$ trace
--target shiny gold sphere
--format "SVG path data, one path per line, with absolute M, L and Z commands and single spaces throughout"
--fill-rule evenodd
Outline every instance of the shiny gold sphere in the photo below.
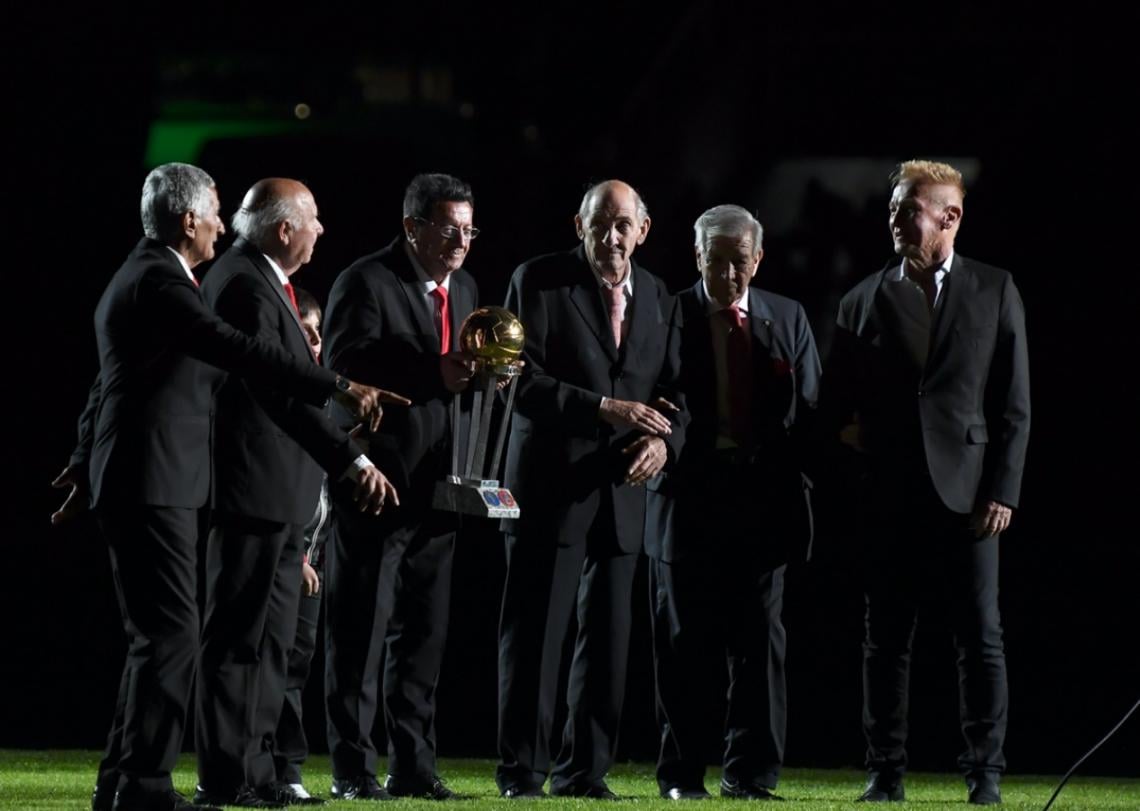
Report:
M 493 365 L 504 365 L 516 360 L 523 351 L 525 338 L 522 324 L 515 315 L 505 308 L 494 306 L 476 308 L 464 321 L 460 333 L 460 347 L 472 353 L 481 363 Z

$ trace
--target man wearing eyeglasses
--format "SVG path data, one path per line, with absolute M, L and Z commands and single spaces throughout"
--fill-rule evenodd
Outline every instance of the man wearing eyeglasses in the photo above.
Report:
M 381 250 L 361 258 L 340 274 L 331 292 L 326 316 L 325 361 L 333 369 L 354 369 L 362 380 L 384 380 L 413 400 L 408 408 L 388 408 L 379 431 L 366 435 L 368 457 L 389 475 L 401 496 L 399 506 L 386 508 L 378 517 L 365 515 L 345 501 L 335 503 L 336 521 L 326 554 L 326 700 L 334 798 L 376 800 L 397 795 L 443 800 L 455 797 L 437 775 L 434 727 L 435 693 L 446 634 L 456 516 L 430 509 L 434 484 L 449 472 L 451 438 L 449 405 L 469 384 L 474 368 L 471 357 L 457 350 L 460 325 L 476 306 L 476 284 L 462 266 L 477 231 L 473 226 L 473 195 L 469 184 L 445 174 L 421 174 L 412 180 L 405 193 L 401 236 Z M 383 701 L 388 743 L 388 778 L 381 788 L 376 773 L 378 754 L 370 736 L 380 701 L 378 691 L 384 654 Z

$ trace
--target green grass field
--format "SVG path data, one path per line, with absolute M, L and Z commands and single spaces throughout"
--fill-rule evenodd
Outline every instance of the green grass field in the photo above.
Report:
M 98 754 L 84 751 L 26 751 L 4 750 L 0 752 L 0 808 L 27 811 L 75 811 L 88 808 Z M 493 762 L 477 760 L 443 760 L 440 771 L 449 785 L 466 799 L 447 805 L 458 810 L 490 808 L 538 808 L 547 811 L 634 805 L 645 810 L 695 804 L 704 811 L 738 810 L 748 802 L 716 799 L 695 803 L 677 803 L 659 799 L 650 764 L 623 764 L 613 770 L 608 783 L 625 800 L 617 804 L 586 800 L 548 799 L 529 801 L 506 801 L 499 798 L 493 780 Z M 853 801 L 862 789 L 862 775 L 856 771 L 788 769 L 777 792 L 787 800 L 780 808 L 814 810 L 855 808 Z M 1053 809 L 1084 810 L 1140 811 L 1140 779 L 1075 777 L 1066 787 Z M 965 808 L 965 787 L 956 775 L 918 773 L 907 776 L 908 802 L 891 808 L 932 810 L 946 808 Z M 1008 775 L 1002 783 L 1006 809 L 1042 809 L 1060 777 Z M 327 797 L 330 781 L 327 757 L 314 756 L 309 763 L 306 783 L 311 792 Z M 184 756 L 175 775 L 176 788 L 190 795 L 195 781 L 193 756 Z M 437 804 L 421 800 L 398 800 L 383 806 L 394 811 L 402 807 L 431 807 Z M 346 801 L 325 804 L 328 809 L 358 809 L 372 804 Z M 705 784 L 715 793 L 717 775 L 711 772 Z

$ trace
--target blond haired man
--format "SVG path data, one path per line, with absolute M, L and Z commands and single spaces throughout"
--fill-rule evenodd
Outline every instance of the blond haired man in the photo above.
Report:
M 902 163 L 892 177 L 889 225 L 898 260 L 859 283 L 841 302 L 835 344 L 824 380 L 823 407 L 834 427 L 856 426 L 842 433 L 867 463 L 866 491 L 860 497 L 866 610 L 863 719 L 870 779 L 861 801 L 900 801 L 904 796 L 910 652 L 919 605 L 946 612 L 958 652 L 961 729 L 967 745 L 958 762 L 966 778 L 971 804 L 998 804 L 1007 714 L 1007 681 L 998 604 L 998 542 L 1018 502 L 1030 422 L 1028 358 L 1022 301 L 1009 273 L 956 254 L 953 245 L 963 217 L 965 192 L 960 172 L 948 164 L 917 160 Z

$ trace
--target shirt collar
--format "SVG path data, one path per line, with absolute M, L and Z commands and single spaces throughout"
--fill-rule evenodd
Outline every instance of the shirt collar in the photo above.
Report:
M 728 309 L 713 298 L 708 288 L 707 281 L 702 277 L 702 289 L 705 299 L 707 313 L 711 315 L 721 310 Z M 748 290 L 751 288 L 746 288 L 744 294 L 734 303 L 742 313 L 749 313 L 749 299 Z
M 262 253 L 262 255 L 266 260 L 271 268 L 273 270 L 282 286 L 290 284 L 288 277 L 276 262 L 266 254 Z
M 427 273 L 419 262 L 409 243 L 405 240 L 404 245 L 405 251 L 411 263 L 418 280 L 422 286 L 425 295 L 430 295 L 437 287 L 441 287 L 449 293 L 449 289 L 451 274 L 446 275 L 442 283 L 435 282 Z
M 949 273 L 951 269 L 954 256 L 954 252 L 952 248 L 947 256 L 938 268 L 934 273 L 935 282 L 941 282 L 945 275 Z M 893 281 L 900 281 L 906 277 L 906 263 L 904 259 L 900 264 L 891 277 Z
M 198 283 L 196 278 L 193 274 L 190 266 L 185 257 L 173 248 L 169 246 L 165 246 L 178 260 L 188 277 L 196 284 Z
M 633 286 L 632 282 L 633 272 L 633 267 L 631 262 L 630 268 L 622 282 L 616 285 L 603 278 L 601 274 L 588 262 L 587 262 L 600 287 L 604 289 L 610 289 L 619 286 L 624 288 L 626 297 L 631 297 L 633 293 Z

